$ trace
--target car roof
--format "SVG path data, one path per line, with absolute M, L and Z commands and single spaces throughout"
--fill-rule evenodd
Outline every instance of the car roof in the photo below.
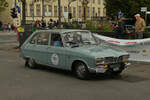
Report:
M 49 29 L 45 30 L 38 30 L 35 32 L 52 32 L 61 34 L 69 32 L 78 31 L 86 31 L 90 32 L 88 30 L 84 30 L 76 29 Z

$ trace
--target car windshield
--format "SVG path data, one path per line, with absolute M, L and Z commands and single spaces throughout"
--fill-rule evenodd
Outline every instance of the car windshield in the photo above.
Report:
M 68 32 L 64 34 L 63 33 L 63 38 L 65 46 L 70 47 L 76 47 L 86 45 L 91 45 L 96 44 L 96 42 L 94 38 L 90 32 L 86 31 L 74 31 L 72 32 Z

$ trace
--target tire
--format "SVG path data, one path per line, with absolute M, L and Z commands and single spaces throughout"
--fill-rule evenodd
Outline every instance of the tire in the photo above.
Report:
M 112 75 L 115 76 L 120 76 L 120 75 L 122 71 L 121 69 L 120 71 L 112 72 Z
M 75 70 L 74 70 L 76 77 L 80 79 L 85 80 L 89 79 L 89 72 L 85 64 L 84 64 L 80 62 L 79 62 L 75 64 Z
M 119 71 L 112 71 L 112 75 L 115 76 L 120 76 L 120 75 L 124 69 L 125 68 L 123 64 L 122 66 L 121 66 Z
M 31 68 L 31 69 L 35 69 L 37 64 L 35 63 L 34 59 L 30 58 L 28 59 L 26 59 L 25 64 L 25 66 Z

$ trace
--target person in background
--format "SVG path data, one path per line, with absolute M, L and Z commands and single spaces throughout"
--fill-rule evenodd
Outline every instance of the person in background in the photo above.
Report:
M 117 34 L 116 38 L 122 39 L 125 31 L 124 20 L 126 18 L 122 17 L 118 20 L 118 28 L 117 26 L 118 30 L 117 28 Z
M 0 21 L 0 29 L 1 29 L 3 25 L 2 21 Z
M 11 29 L 11 25 L 12 24 L 8 23 L 8 31 L 12 30 Z
M 11 24 L 11 29 L 13 32 L 14 28 L 14 24 Z
M 143 18 L 140 17 L 140 14 L 136 14 L 135 16 L 136 20 L 135 27 L 136 38 L 139 39 L 143 39 L 143 33 L 146 27 L 146 23 Z
M 41 20 L 41 27 L 44 28 L 46 27 L 46 22 L 43 20 Z
M 37 25 L 37 21 L 34 21 L 32 24 L 32 33 L 36 31 Z
M 54 23 L 52 19 L 50 19 L 48 23 L 48 26 L 51 30 L 53 27 L 53 25 Z

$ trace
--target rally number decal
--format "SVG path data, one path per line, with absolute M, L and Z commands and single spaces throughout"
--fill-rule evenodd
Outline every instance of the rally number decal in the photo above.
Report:
M 59 58 L 57 54 L 52 54 L 51 59 L 53 65 L 58 65 L 59 63 Z

